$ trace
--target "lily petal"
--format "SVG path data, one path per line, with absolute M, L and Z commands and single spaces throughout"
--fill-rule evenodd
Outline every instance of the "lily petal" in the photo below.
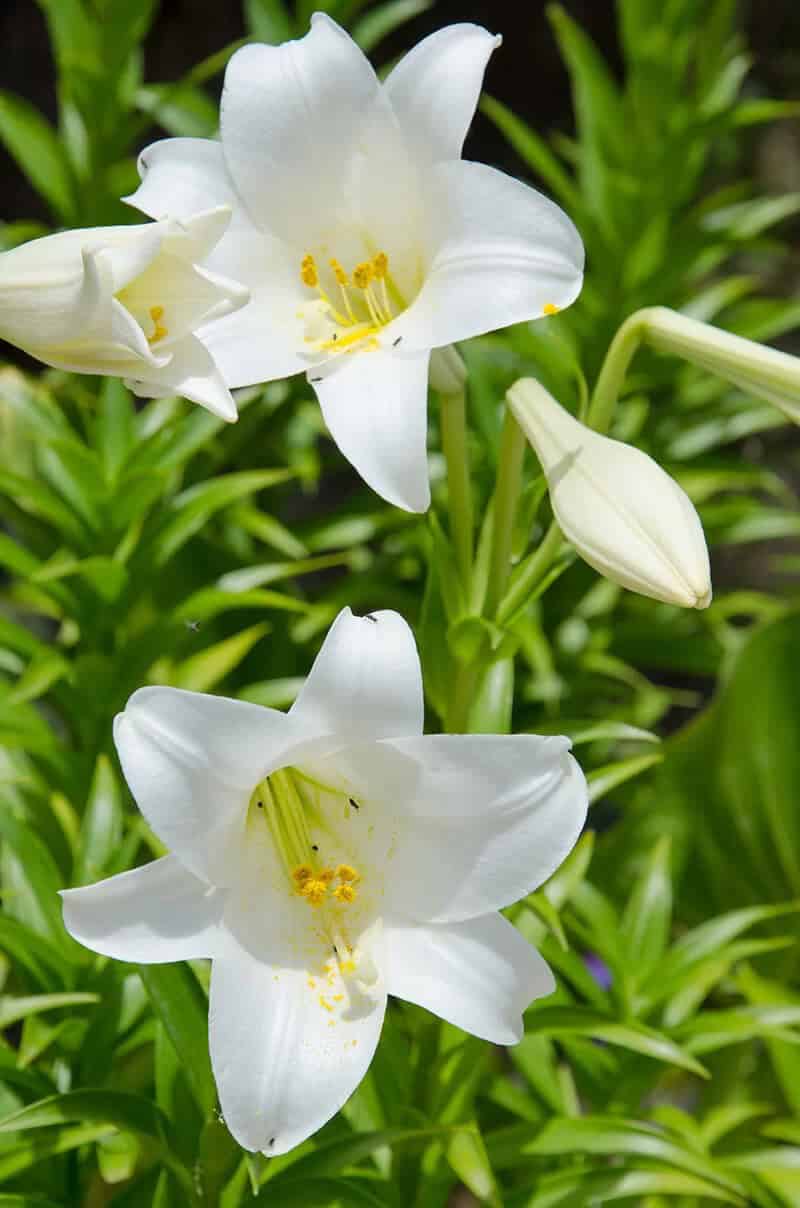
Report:
M 215 207 L 228 206 L 232 208 L 231 226 L 248 219 L 243 215 L 225 165 L 221 144 L 215 140 L 196 138 L 170 138 L 161 140 L 145 148 L 139 155 L 138 166 L 141 182 L 135 192 L 122 200 L 153 218 L 185 220 Z
M 414 149 L 418 163 L 429 164 L 440 160 L 459 159 L 464 141 L 475 112 L 489 56 L 503 41 L 478 25 L 464 23 L 451 25 L 437 31 L 423 40 L 404 56 L 386 78 L 384 87 L 410 147 Z
M 236 405 L 221 373 L 212 356 L 198 337 L 187 335 L 179 343 L 169 346 L 170 357 L 166 365 L 150 372 L 146 378 L 138 377 L 125 379 L 127 387 L 141 397 L 153 397 L 158 398 L 173 394 L 182 396 L 204 407 L 227 422 L 235 422 L 238 417 Z M 143 366 L 137 366 L 136 372 L 141 372 Z
M 422 735 L 424 708 L 421 669 L 413 633 L 400 614 L 386 610 L 358 618 L 346 607 L 339 614 L 330 629 L 289 715 L 295 724 L 309 734 L 346 734 L 370 739 L 406 735 Z
M 384 349 L 343 355 L 346 361 L 318 379 L 311 377 L 326 424 L 339 449 L 369 485 L 388 502 L 412 512 L 423 512 L 429 507 L 430 499 L 426 446 L 427 432 L 427 394 L 428 354 L 401 356 Z
M 377 853 L 392 852 L 387 867 L 386 909 L 422 922 L 456 922 L 503 908 L 528 894 L 551 875 L 571 850 L 581 831 L 587 811 L 586 782 L 565 738 L 528 735 L 428 735 L 347 747 L 335 753 L 335 765 L 363 804 L 358 818 L 370 824 L 370 842 Z
M 407 349 L 439 347 L 550 313 L 549 308 L 564 309 L 576 299 L 582 284 L 584 254 L 582 242 L 572 222 L 557 205 L 533 189 L 496 170 L 481 164 L 460 161 L 437 164 L 428 175 L 426 206 L 428 225 L 428 271 L 425 283 L 413 303 L 392 325 L 392 335 L 402 336 Z
M 413 925 L 394 922 L 385 926 L 386 978 L 388 993 L 423 1007 L 465 1031 L 499 1045 L 517 1044 L 523 1033 L 522 1014 L 532 1000 L 554 992 L 555 981 L 547 963 L 501 914 L 490 915 L 442 926 Z
M 286 755 L 298 742 L 297 729 L 286 714 L 245 702 L 166 687 L 153 687 L 137 690 L 114 722 L 114 736 L 123 771 L 140 810 L 164 843 L 197 875 L 215 885 L 224 886 L 237 878 L 237 846 L 244 828 L 249 797 L 258 782 L 272 769 L 283 765 Z
M 64 924 L 72 936 L 86 947 L 103 955 L 130 962 L 160 963 L 214 956 L 218 946 L 219 929 L 226 893 L 210 887 L 182 866 L 175 856 L 169 855 L 158 860 L 83 888 L 62 891 Z
M 261 1150 L 271 1156 L 284 1153 L 306 1139 L 336 1113 L 357 1087 L 372 1059 L 379 1038 L 387 999 L 382 985 L 376 985 L 370 995 L 362 995 L 349 1011 L 336 1011 L 324 992 L 325 982 L 310 976 L 306 964 L 270 965 L 257 960 L 231 942 L 229 953 L 213 962 L 210 995 L 209 1035 L 212 1064 L 225 1123 L 239 1144 L 249 1150 Z
M 227 67 L 221 105 L 221 137 L 227 167 L 254 223 L 264 230 L 270 231 L 300 248 L 310 248 L 322 238 L 342 200 L 349 161 L 380 88 L 373 69 L 349 35 L 324 14 L 315 13 L 307 36 L 278 46 L 250 45 L 235 52 Z

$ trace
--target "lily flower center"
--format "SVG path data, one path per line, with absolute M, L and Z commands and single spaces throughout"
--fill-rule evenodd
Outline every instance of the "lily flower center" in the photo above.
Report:
M 320 844 L 313 842 L 310 827 L 326 832 L 327 826 L 313 798 L 313 789 L 318 788 L 345 801 L 347 811 L 359 806 L 345 794 L 316 783 L 297 769 L 285 768 L 270 775 L 255 788 L 250 804 L 262 811 L 276 849 L 287 876 L 287 887 L 313 907 L 345 908 L 356 902 L 362 877 L 358 869 L 348 863 L 327 864 L 320 852 Z
M 376 350 L 379 346 L 378 333 L 395 318 L 392 299 L 399 305 L 401 298 L 389 271 L 389 259 L 385 252 L 379 251 L 369 259 L 358 263 L 349 275 L 337 258 L 330 259 L 326 278 L 332 278 L 327 282 L 323 282 L 315 256 L 309 253 L 301 260 L 300 277 L 304 285 L 316 295 L 312 303 L 300 313 L 306 321 L 305 341 L 315 352 L 338 354 L 358 350 Z

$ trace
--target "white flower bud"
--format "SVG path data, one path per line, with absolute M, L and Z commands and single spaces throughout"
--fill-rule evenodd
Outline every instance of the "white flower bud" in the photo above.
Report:
M 563 532 L 583 558 L 602 575 L 645 596 L 686 607 L 706 608 L 711 600 L 710 568 L 704 535 L 697 512 L 685 492 L 653 459 L 634 447 L 598 434 L 575 419 L 534 379 L 519 380 L 507 394 L 509 405 L 535 450 L 547 478 L 554 515 Z
M 124 377 L 138 394 L 153 396 L 182 394 L 228 420 L 236 420 L 236 406 L 207 348 L 194 333 L 198 328 L 243 306 L 250 299 L 248 290 L 199 266 L 218 241 L 230 221 L 230 207 L 221 207 L 192 216 L 183 222 L 167 220 L 140 225 L 94 228 L 64 232 L 32 241 L 0 255 L 0 336 L 48 365 L 71 371 Z

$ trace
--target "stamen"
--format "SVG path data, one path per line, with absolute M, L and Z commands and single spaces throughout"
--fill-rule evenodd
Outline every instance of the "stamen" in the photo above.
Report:
M 313 255 L 307 254 L 301 262 L 301 270 L 300 274 L 302 282 L 307 286 L 311 288 L 316 288 L 319 283 L 319 279 L 315 261 Z
M 295 868 L 292 872 L 292 878 L 299 888 L 313 876 L 313 870 L 311 866 L 306 863 Z
M 165 313 L 163 306 L 154 306 L 149 309 L 149 315 L 154 325 L 154 331 L 148 338 L 148 343 L 152 344 L 164 338 L 168 335 L 168 329 L 160 323 Z
M 333 897 L 338 901 L 345 904 L 350 904 L 356 899 L 357 891 L 351 884 L 343 883 L 337 887 L 333 892 Z
M 360 876 L 356 869 L 349 865 L 345 864 L 339 864 L 336 869 L 335 874 L 338 879 L 343 882 L 355 882 L 359 880 Z
M 315 877 L 309 877 L 302 885 L 299 890 L 300 894 L 307 899 L 312 906 L 317 907 L 321 905 L 325 900 L 328 890 L 328 886 L 326 882 Z

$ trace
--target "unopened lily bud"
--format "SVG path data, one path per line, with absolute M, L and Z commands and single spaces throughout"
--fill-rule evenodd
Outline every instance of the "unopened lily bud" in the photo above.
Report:
M 179 393 L 226 419 L 236 420 L 236 407 L 208 349 L 195 333 L 198 328 L 243 306 L 249 299 L 248 289 L 199 266 L 221 237 L 230 219 L 230 207 L 219 207 L 179 221 L 168 220 L 128 226 L 104 227 L 68 231 L 32 241 L 0 255 L 0 336 L 48 365 L 65 370 L 123 377 L 138 394 L 155 397 Z
M 522 378 L 507 392 L 508 403 L 536 452 L 547 478 L 553 511 L 560 528 L 582 557 L 598 572 L 622 586 L 646 596 L 685 607 L 705 608 L 712 601 L 708 553 L 699 517 L 688 496 L 654 460 L 636 448 L 604 436 L 586 427 L 559 405 L 537 381 Z

